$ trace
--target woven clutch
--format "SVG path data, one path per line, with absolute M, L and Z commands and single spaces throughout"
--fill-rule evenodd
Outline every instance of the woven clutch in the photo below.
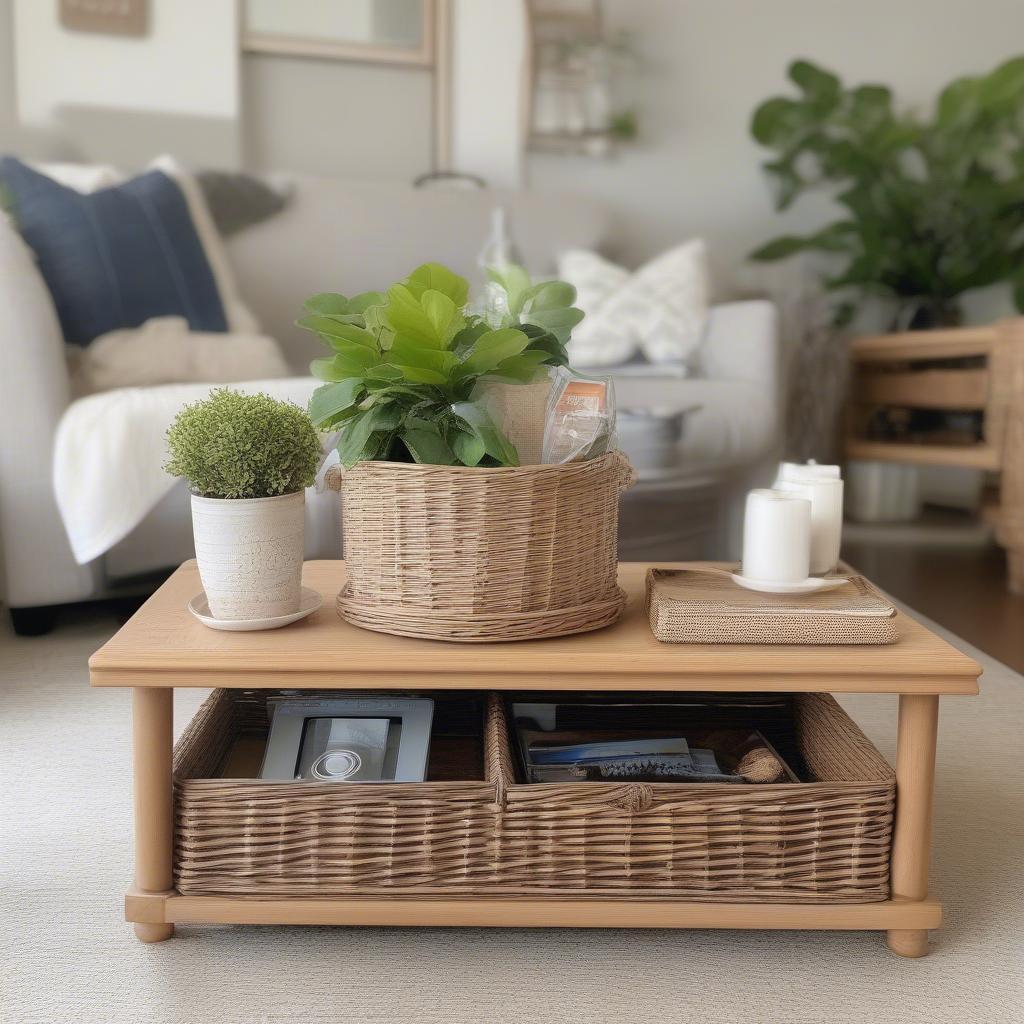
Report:
M 652 569 L 647 574 L 646 598 L 651 629 L 658 640 L 670 643 L 716 644 L 807 644 L 811 645 L 886 644 L 896 641 L 895 610 L 862 576 L 852 576 L 848 584 L 830 591 L 798 596 L 765 594 L 745 590 L 732 581 L 727 572 L 710 567 L 684 570 Z

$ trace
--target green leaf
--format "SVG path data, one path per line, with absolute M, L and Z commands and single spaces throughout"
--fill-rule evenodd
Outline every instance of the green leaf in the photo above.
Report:
M 402 380 L 402 373 L 397 367 L 389 364 L 379 364 L 368 369 L 365 373 L 364 377 L 367 382 L 372 382 L 376 384 L 388 384 Z
M 382 293 L 378 291 L 368 291 L 354 296 L 349 302 L 349 311 L 362 314 L 371 306 L 381 305 L 386 302 L 386 296 Z
M 488 267 L 486 273 L 488 278 L 502 287 L 507 295 L 509 310 L 513 317 L 518 317 L 531 286 L 531 280 L 524 268 L 514 264 L 502 268 Z
M 499 330 L 486 332 L 475 342 L 459 368 L 459 372 L 462 377 L 471 374 L 486 374 L 504 360 L 521 352 L 527 347 L 529 340 L 525 333 L 515 328 L 504 328 Z
M 985 76 L 978 85 L 978 96 L 981 106 L 994 107 L 1009 105 L 1019 105 L 1024 95 L 1024 57 L 1017 57 L 1007 61 Z
M 768 243 L 753 251 L 750 255 L 750 259 L 757 261 L 773 261 L 786 258 L 806 249 L 808 245 L 807 239 L 796 236 L 783 236 Z
M 344 353 L 340 353 L 332 357 L 316 359 L 311 362 L 311 372 L 322 381 L 341 381 L 350 377 L 360 377 L 371 367 L 377 364 L 380 357 L 375 353 L 358 346 L 352 346 Z
M 338 414 L 354 405 L 365 389 L 364 381 L 357 377 L 351 377 L 340 382 L 327 384 L 316 389 L 311 397 L 308 409 L 310 417 L 315 425 L 327 423 Z
M 837 76 L 805 60 L 797 60 L 790 65 L 788 76 L 800 89 L 818 113 L 828 113 L 838 104 L 841 88 L 841 82 Z
M 485 321 L 479 320 L 469 324 L 457 333 L 452 340 L 452 350 L 461 357 L 471 349 L 473 345 L 480 337 L 491 329 Z
M 467 303 L 469 285 L 467 281 L 443 265 L 436 263 L 426 263 L 417 268 L 406 278 L 404 285 L 416 301 L 428 290 L 440 292 L 448 298 L 460 309 Z
M 406 336 L 397 336 L 387 354 L 387 359 L 397 365 L 414 366 L 433 370 L 447 378 L 460 360 L 454 352 L 424 348 L 413 343 Z
M 311 297 L 305 301 L 304 308 L 311 313 L 326 315 L 337 314 L 347 314 L 353 311 L 350 307 L 350 300 L 341 293 L 321 293 Z
M 401 372 L 405 380 L 423 384 L 428 384 L 444 388 L 449 382 L 449 376 L 432 369 L 402 364 L 394 364 Z
M 484 445 L 486 453 L 496 460 L 499 464 L 509 466 L 519 466 L 518 454 L 515 448 L 498 428 L 484 408 L 475 402 L 464 401 L 452 404 L 451 411 L 466 424 L 468 430 L 478 437 Z
M 567 282 L 559 281 L 549 281 L 535 285 L 527 291 L 525 307 L 533 311 L 551 309 L 558 309 L 573 306 L 577 296 L 576 288 Z
M 979 103 L 979 79 L 975 77 L 964 77 L 955 80 L 945 87 L 939 97 L 937 105 L 937 120 L 939 125 L 946 129 L 973 119 L 977 111 Z
M 377 342 L 372 333 L 359 326 L 326 315 L 312 314 L 304 317 L 297 321 L 297 325 L 315 332 L 332 347 L 339 351 L 346 351 L 350 345 L 357 345 L 378 352 Z
M 751 132 L 757 142 L 766 147 L 779 148 L 796 134 L 806 128 L 809 122 L 808 111 L 798 102 L 788 98 L 776 97 L 763 102 L 754 112 L 751 123 Z
M 459 309 L 449 297 L 436 290 L 426 290 L 419 299 L 424 312 L 433 326 L 438 338 L 442 339 L 442 346 L 448 348 L 454 337 L 465 326 L 465 321 Z
M 391 287 L 388 293 L 388 304 L 385 308 L 388 323 L 397 335 L 401 335 L 420 346 L 438 350 L 443 350 L 451 339 L 446 332 L 439 331 L 418 300 L 406 286 L 398 284 Z
M 451 447 L 459 462 L 467 466 L 477 466 L 486 454 L 485 444 L 477 435 L 459 430 L 455 430 L 451 438 Z
M 564 344 L 568 342 L 572 330 L 584 317 L 583 311 L 573 307 L 558 309 L 550 309 L 534 311 L 524 315 L 522 319 L 525 324 L 532 324 L 542 328 L 554 335 L 556 339 Z
M 1024 280 L 1020 280 L 1014 285 L 1013 292 L 1013 297 L 1016 308 L 1019 312 L 1024 313 Z
M 435 465 L 453 465 L 456 461 L 455 455 L 434 424 L 424 424 L 420 426 L 406 426 L 399 432 L 399 436 L 417 463 Z
M 522 383 L 529 383 L 537 377 L 540 366 L 548 362 L 550 357 L 546 351 L 526 351 L 502 361 L 494 370 L 485 375 L 489 378 L 495 378 Z

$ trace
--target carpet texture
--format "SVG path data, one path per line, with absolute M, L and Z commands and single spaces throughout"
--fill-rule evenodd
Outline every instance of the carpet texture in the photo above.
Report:
M 154 1022 L 277 1024 L 329 1021 L 383 1024 L 474 1022 L 667 1022 L 819 1024 L 846 1022 L 1018 1022 L 1024 1019 L 1024 902 L 1020 867 L 1024 822 L 1024 678 L 961 644 L 985 665 L 981 698 L 947 698 L 942 708 L 933 888 L 946 904 L 946 926 L 933 935 L 932 954 L 919 962 L 898 959 L 886 950 L 882 934 L 756 932 L 182 927 L 170 942 L 148 946 L 137 943 L 122 918 L 122 897 L 130 876 L 129 693 L 87 688 L 86 658 L 118 625 L 109 612 L 89 611 L 48 638 L 22 639 L 0 632 L 0 886 L 0 1019 L 4 1024 Z M 893 758 L 895 698 L 857 697 L 842 700 L 887 757 Z M 205 693 L 178 691 L 175 718 L 180 730 Z

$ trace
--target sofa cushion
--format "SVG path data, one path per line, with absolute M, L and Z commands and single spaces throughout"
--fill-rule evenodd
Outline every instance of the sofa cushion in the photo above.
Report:
M 571 250 L 561 257 L 558 276 L 577 287 L 578 303 L 587 316 L 573 332 L 569 347 L 570 358 L 574 365 L 594 367 L 625 363 L 639 352 L 651 363 L 679 363 L 688 360 L 700 344 L 707 318 L 709 288 L 705 244 L 698 238 L 663 252 L 631 274 L 593 252 Z
M 58 183 L 9 156 L 0 161 L 0 173 L 13 201 L 13 214 L 23 237 L 35 252 L 41 272 L 52 295 L 66 342 L 83 346 L 107 331 L 138 326 L 155 316 L 183 316 L 193 331 L 224 332 L 228 326 L 217 284 L 181 188 L 164 171 L 152 170 L 117 186 L 83 194 Z

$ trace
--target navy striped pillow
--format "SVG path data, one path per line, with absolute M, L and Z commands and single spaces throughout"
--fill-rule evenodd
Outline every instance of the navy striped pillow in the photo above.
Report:
M 149 171 L 122 184 L 87 194 L 65 187 L 14 158 L 0 160 L 0 174 L 13 205 L 12 212 L 22 236 L 35 252 L 41 273 L 51 293 L 67 343 L 83 346 L 110 330 L 139 326 L 153 317 L 172 315 L 184 317 L 193 331 L 224 332 L 228 326 L 216 282 L 179 186 L 162 171 Z

